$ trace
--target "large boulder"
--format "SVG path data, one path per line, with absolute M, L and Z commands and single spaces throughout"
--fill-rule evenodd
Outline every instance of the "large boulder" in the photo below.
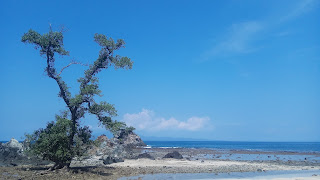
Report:
M 89 157 L 86 158 L 102 161 L 101 162 L 97 162 L 97 164 L 101 163 L 105 164 L 109 164 L 119 162 L 123 162 L 125 158 L 129 158 L 130 156 L 128 149 L 116 139 L 115 138 L 109 139 L 104 135 L 98 137 L 95 141 L 95 145 L 93 145 L 88 149 L 87 153 Z
M 122 162 L 126 159 L 132 159 L 137 157 L 139 153 L 133 152 L 136 147 L 146 146 L 144 142 L 142 141 L 140 137 L 133 132 L 128 132 L 124 130 L 119 132 L 115 137 L 110 139 L 104 135 L 99 136 L 95 141 L 95 144 L 88 148 L 87 152 L 88 156 L 83 158 L 87 161 L 93 162 L 94 160 L 97 165 L 102 163 L 103 161 L 103 164 L 109 164 L 113 163 Z M 100 162 L 96 162 L 97 160 Z
M 183 159 L 183 157 L 179 152 L 175 151 L 174 151 L 171 153 L 166 154 L 163 158 L 170 158 L 179 159 Z
M 152 159 L 150 160 L 155 160 L 155 158 L 148 153 L 144 152 L 146 153 L 139 154 L 137 158 L 142 159 L 140 158 Z
M 104 162 L 102 163 L 106 165 L 109 164 L 121 162 L 124 162 L 124 159 L 115 157 L 107 156 L 103 157 L 100 159 Z
M 18 150 L 16 151 L 23 152 L 23 145 L 16 140 L 16 139 L 13 138 L 8 142 L 3 145 L 10 148 L 14 148 Z

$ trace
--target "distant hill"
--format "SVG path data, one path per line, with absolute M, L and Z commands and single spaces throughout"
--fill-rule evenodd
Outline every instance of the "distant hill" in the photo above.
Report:
M 207 139 L 188 138 L 178 137 L 162 137 L 146 136 L 141 136 L 142 140 L 145 141 L 211 141 Z

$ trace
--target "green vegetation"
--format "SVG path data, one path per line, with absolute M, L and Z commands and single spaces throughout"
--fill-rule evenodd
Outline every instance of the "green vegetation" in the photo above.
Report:
M 66 104 L 67 110 L 62 116 L 56 116 L 56 122 L 50 122 L 45 129 L 39 129 L 32 134 L 27 136 L 27 141 L 30 142 L 30 151 L 56 163 L 55 167 L 69 166 L 72 158 L 82 154 L 84 145 L 90 143 L 91 131 L 86 127 L 80 127 L 79 123 L 79 119 L 83 118 L 86 113 L 94 114 L 100 122 L 118 138 L 121 134 L 133 131 L 134 127 L 127 127 L 125 123 L 112 120 L 112 117 L 117 116 L 117 112 L 114 105 L 104 102 L 96 102 L 94 96 L 101 96 L 101 92 L 97 75 L 101 70 L 106 69 L 111 66 L 115 68 L 132 69 L 133 62 L 127 57 L 123 57 L 119 55 L 114 55 L 116 51 L 123 47 L 125 43 L 121 38 L 115 42 L 113 39 L 101 34 L 95 34 L 94 41 L 101 46 L 98 58 L 94 61 L 84 73 L 84 76 L 78 79 L 80 85 L 78 94 L 72 96 L 66 83 L 62 80 L 61 73 L 72 64 L 80 64 L 77 62 L 72 62 L 61 69 L 59 74 L 55 66 L 56 55 L 66 56 L 70 53 L 64 49 L 63 36 L 63 32 L 53 32 L 50 26 L 49 32 L 42 35 L 33 30 L 30 30 L 22 36 L 22 42 L 35 45 L 35 49 L 40 49 L 40 55 L 44 57 L 47 63 L 45 70 L 49 78 L 55 80 L 60 90 L 58 96 L 62 98 Z

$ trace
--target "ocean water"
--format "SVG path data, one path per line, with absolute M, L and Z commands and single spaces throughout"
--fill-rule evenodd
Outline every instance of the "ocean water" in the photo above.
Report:
M 320 142 L 251 142 L 229 141 L 145 141 L 149 148 L 153 147 L 154 148 L 202 148 L 218 150 L 242 150 L 263 151 L 278 151 L 301 152 L 320 152 Z M 0 141 L 0 142 L 5 143 L 9 141 Z
M 291 170 L 293 171 L 278 171 L 256 172 L 241 172 L 221 173 L 217 174 L 213 173 L 173 173 L 175 174 L 170 173 L 148 174 L 142 174 L 137 176 L 125 177 L 120 178 L 117 180 L 133 180 L 140 179 L 145 180 L 143 179 L 150 180 L 169 180 L 167 179 L 173 180 L 177 179 L 190 180 L 211 180 L 218 179 L 222 180 L 235 179 L 246 179 L 266 180 L 270 180 L 278 178 L 302 179 L 306 177 L 312 177 L 313 174 L 320 174 L 320 170 L 306 170 L 302 171 L 296 170 L 297 171 Z
M 320 152 L 320 142 L 248 142 L 228 141 L 145 141 L 148 147 L 157 148 L 203 148 L 219 150 L 242 150 L 263 151 L 278 151 L 301 152 Z

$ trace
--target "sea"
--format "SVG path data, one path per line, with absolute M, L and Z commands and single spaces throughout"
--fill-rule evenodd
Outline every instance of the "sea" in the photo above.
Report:
M 147 148 L 202 148 L 218 150 L 238 150 L 261 151 L 268 151 L 272 152 L 277 151 L 300 152 L 320 152 L 320 142 L 251 142 L 229 141 L 145 141 Z
M 320 152 L 320 142 L 255 142 L 233 141 L 145 141 L 147 148 L 194 148 L 199 149 L 201 148 L 217 150 L 238 150 L 261 151 L 268 151 L 272 152 L 277 151 L 282 152 L 280 151 L 295 152 Z M 5 143 L 9 141 L 0 141 L 0 142 Z

